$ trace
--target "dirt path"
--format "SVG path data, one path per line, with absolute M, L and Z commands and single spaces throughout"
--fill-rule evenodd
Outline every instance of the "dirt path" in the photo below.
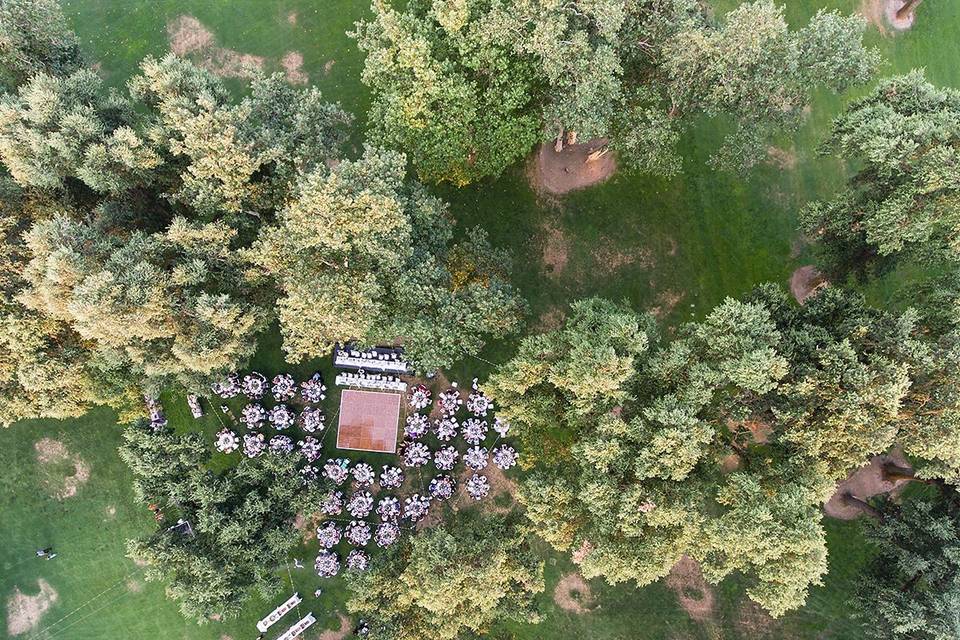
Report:
M 891 462 L 899 467 L 910 468 L 910 464 L 899 450 L 895 450 L 888 455 L 876 456 L 871 459 L 870 463 L 853 472 L 846 480 L 838 484 L 836 491 L 824 505 L 824 511 L 828 516 L 843 520 L 852 520 L 862 515 L 863 511 L 855 505 L 847 504 L 844 500 L 844 495 L 848 493 L 864 502 L 875 495 L 894 492 L 906 484 L 909 480 L 899 480 L 892 482 L 883 479 L 883 464 Z
M 589 585 L 579 573 L 570 573 L 561 577 L 553 592 L 553 600 L 563 610 L 580 615 L 588 613 L 593 606 L 593 596 Z
M 582 144 L 566 145 L 560 153 L 556 152 L 553 143 L 543 143 L 531 161 L 528 174 L 533 190 L 554 195 L 561 195 L 606 181 L 616 171 L 617 165 L 614 154 L 609 152 L 593 160 L 587 160 L 591 154 L 603 148 L 607 143 L 607 139 L 594 139 Z
M 666 579 L 666 586 L 676 594 L 679 604 L 694 621 L 705 623 L 714 621 L 715 597 L 713 590 L 706 582 L 697 562 L 688 556 L 683 556 L 674 566 Z
M 35 595 L 27 595 L 22 592 L 19 587 L 14 587 L 13 593 L 7 601 L 7 635 L 12 636 L 17 636 L 33 630 L 38 626 L 43 616 L 58 599 L 58 594 L 49 583 L 40 578 L 37 583 L 40 592 Z

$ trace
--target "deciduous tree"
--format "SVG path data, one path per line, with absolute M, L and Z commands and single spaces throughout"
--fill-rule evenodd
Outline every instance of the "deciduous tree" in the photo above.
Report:
M 853 273 L 879 269 L 900 258 L 916 259 L 929 264 L 960 261 L 960 183 L 956 169 L 960 161 L 957 150 L 960 139 L 960 91 L 935 87 L 927 81 L 921 71 L 914 72 L 885 80 L 867 96 L 854 102 L 835 120 L 832 133 L 824 147 L 824 153 L 838 153 L 845 161 L 859 167 L 846 188 L 829 201 L 815 203 L 804 210 L 802 217 L 804 230 L 818 239 L 825 258 L 825 266 L 837 280 Z
M 462 515 L 403 539 L 401 543 L 379 553 L 373 559 L 369 571 L 349 576 L 352 592 L 348 605 L 351 611 L 372 622 L 377 637 L 399 640 L 452 640 L 467 634 L 483 634 L 494 622 L 506 619 L 538 621 L 531 598 L 544 590 L 543 563 L 532 551 L 518 531 L 515 522 L 499 516 Z
M 443 202 L 427 194 L 420 185 L 405 182 L 405 158 L 401 154 L 368 148 L 359 161 L 345 161 L 330 172 L 318 170 L 304 176 L 298 196 L 280 213 L 278 226 L 265 227 L 249 255 L 282 289 L 278 310 L 286 353 L 294 361 L 321 354 L 336 342 L 357 339 L 369 344 L 404 337 L 408 357 L 424 371 L 447 365 L 466 354 L 477 352 L 486 336 L 500 337 L 517 329 L 523 304 L 506 283 L 500 254 L 492 251 L 482 234 L 469 237 L 464 243 L 449 246 L 453 231 Z

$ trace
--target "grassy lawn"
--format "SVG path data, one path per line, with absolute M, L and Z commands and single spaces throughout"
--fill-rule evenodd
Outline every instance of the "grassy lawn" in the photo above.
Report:
M 638 309 L 658 309 L 667 325 L 704 314 L 726 296 L 740 295 L 762 281 L 785 282 L 792 270 L 809 261 L 808 250 L 796 240 L 796 212 L 806 201 L 826 195 L 844 179 L 846 169 L 836 160 L 817 157 L 816 148 L 845 99 L 823 94 L 816 99 L 807 124 L 795 138 L 778 141 L 791 166 L 763 165 L 746 177 L 712 172 L 704 164 L 723 136 L 723 123 L 704 122 L 684 137 L 684 172 L 672 181 L 619 174 L 603 185 L 554 202 L 538 198 L 528 187 L 523 166 L 512 167 L 503 177 L 462 189 L 438 188 L 463 229 L 479 223 L 498 245 L 510 247 L 516 256 L 516 280 L 531 304 L 531 328 L 543 328 L 560 319 L 568 302 L 592 294 L 627 300 Z M 86 640 L 106 638 L 218 640 L 256 637 L 253 622 L 275 605 L 256 600 L 241 620 L 200 626 L 184 619 L 159 585 L 143 583 L 142 571 L 124 556 L 125 539 L 152 531 L 151 514 L 132 497 L 129 473 L 115 452 L 121 438 L 112 413 L 100 409 L 78 420 L 25 422 L 0 432 L 0 496 L 3 506 L 0 526 L 0 594 L 6 602 L 18 587 L 26 596 L 37 594 L 42 578 L 57 594 L 35 629 L 19 638 Z M 362 58 L 344 32 L 368 10 L 367 0 L 81 0 L 64 0 L 65 9 L 84 46 L 111 85 L 121 85 L 145 55 L 163 55 L 169 48 L 166 24 L 188 12 L 214 34 L 217 46 L 264 57 L 267 70 L 283 70 L 280 61 L 288 52 L 300 53 L 310 82 L 362 119 L 370 98 L 358 79 Z M 492 631 L 492 638 L 684 639 L 689 638 L 857 638 L 844 601 L 867 554 L 855 524 L 827 522 L 832 566 L 823 586 L 814 589 L 807 606 L 770 626 L 747 615 L 742 587 L 734 578 L 715 588 L 716 603 L 710 620 L 695 623 L 679 606 L 676 596 L 662 583 L 642 589 L 593 581 L 589 614 L 570 614 L 553 603 L 553 585 L 572 568 L 568 560 L 545 549 L 549 587 L 540 599 L 543 622 L 537 626 L 508 623 Z M 953 44 L 960 41 L 960 2 L 927 0 L 912 32 L 885 38 L 872 28 L 869 40 L 884 53 L 884 76 L 924 66 L 931 81 L 960 88 L 960 60 Z M 277 569 L 305 596 L 322 584 L 323 597 L 305 602 L 327 628 L 336 628 L 345 595 L 341 582 L 315 579 L 311 570 Z M 300 379 L 319 367 L 332 387 L 328 360 L 286 368 L 275 331 L 265 336 L 252 367 L 269 375 L 288 369 Z M 507 358 L 514 343 L 491 344 L 480 357 L 458 364 L 449 374 L 465 383 Z M 201 429 L 211 437 L 221 426 L 214 411 L 198 422 L 192 419 L 182 398 L 164 397 L 169 418 L 179 429 Z M 861 0 L 788 0 L 787 17 L 797 25 L 822 7 L 856 10 Z M 68 459 L 41 465 L 35 443 L 47 438 L 61 442 L 69 453 Z M 75 473 L 79 459 L 89 475 L 73 497 L 55 498 L 63 477 Z M 52 545 L 61 556 L 50 562 L 34 558 L 34 549 Z M 314 543 L 297 553 L 309 567 L 316 552 Z M 328 397 L 328 421 L 333 421 L 339 394 Z M 719 11 L 736 6 L 736 0 L 714 0 Z M 872 294 L 883 299 L 890 287 L 878 286 Z

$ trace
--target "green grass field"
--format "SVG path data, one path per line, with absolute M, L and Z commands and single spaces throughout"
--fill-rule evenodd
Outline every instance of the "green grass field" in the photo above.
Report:
M 808 122 L 795 138 L 778 142 L 796 160 L 792 168 L 763 165 L 745 178 L 713 172 L 704 163 L 722 136 L 722 123 L 705 122 L 684 137 L 684 173 L 671 181 L 619 174 L 605 184 L 554 202 L 540 201 L 528 187 L 523 166 L 512 167 L 503 177 L 464 189 L 440 188 L 462 228 L 482 224 L 496 243 L 515 251 L 516 281 L 530 302 L 533 329 L 555 320 L 569 301 L 592 294 L 627 300 L 640 310 L 660 307 L 667 325 L 702 315 L 726 296 L 740 295 L 762 281 L 785 282 L 792 270 L 809 259 L 795 232 L 797 210 L 807 201 L 827 194 L 844 179 L 846 169 L 834 159 L 817 157 L 815 149 L 847 96 L 822 95 L 816 99 Z M 184 619 L 159 585 L 143 583 L 141 570 L 124 556 L 125 539 L 152 531 L 152 515 L 132 497 L 130 474 L 116 454 L 121 432 L 109 410 L 98 410 L 78 420 L 25 422 L 0 432 L 0 541 L 0 594 L 6 602 L 18 589 L 28 596 L 38 594 L 41 579 L 58 594 L 32 631 L 16 637 L 29 639 L 238 640 L 256 637 L 253 622 L 275 605 L 255 600 L 240 620 L 198 626 Z M 188 12 L 213 33 L 219 46 L 265 57 L 267 69 L 282 71 L 279 60 L 290 51 L 301 53 L 311 83 L 358 115 L 358 141 L 369 97 L 358 78 L 362 59 L 344 32 L 368 10 L 367 0 L 102 0 L 64 0 L 65 9 L 84 46 L 111 85 L 122 85 L 145 55 L 163 55 L 169 48 L 166 24 Z M 538 626 L 508 624 L 491 631 L 491 638 L 611 639 L 858 638 L 845 601 L 868 554 L 855 524 L 829 521 L 830 570 L 823 586 L 814 589 L 806 607 L 773 624 L 748 614 L 741 585 L 733 578 L 716 587 L 714 613 L 706 622 L 695 622 L 681 609 L 674 593 L 661 583 L 642 589 L 593 581 L 590 612 L 568 614 L 553 602 L 553 585 L 572 568 L 568 560 L 546 550 L 548 589 L 539 599 L 544 621 Z M 911 32 L 885 38 L 872 28 L 868 39 L 884 54 L 884 76 L 924 66 L 932 82 L 960 88 L 960 55 L 952 43 L 960 42 L 960 4 L 951 0 L 927 0 Z M 306 602 L 327 628 L 336 628 L 346 595 L 341 582 L 315 579 L 311 570 L 277 569 L 305 596 L 322 584 L 324 596 Z M 60 440 L 90 474 L 71 498 L 53 498 L 64 477 L 75 472 L 75 459 L 40 465 L 35 444 L 45 438 Z M 275 331 L 264 338 L 252 367 L 269 374 L 290 369 L 300 376 L 326 363 L 285 367 Z M 491 344 L 481 356 L 458 364 L 448 375 L 465 382 L 509 356 L 513 343 Z M 197 424 L 180 397 L 164 397 L 169 418 L 179 428 L 216 432 L 219 423 L 212 413 Z M 786 0 L 788 18 L 798 24 L 821 7 L 857 10 L 861 0 Z M 35 548 L 53 545 L 61 555 L 50 562 L 34 558 Z M 547 272 L 544 253 L 565 258 L 565 266 Z M 736 6 L 736 0 L 713 0 L 719 11 Z M 298 554 L 310 566 L 315 544 Z M 883 298 L 890 288 L 879 285 L 871 294 Z M 328 400 L 330 416 L 337 402 L 335 392 Z

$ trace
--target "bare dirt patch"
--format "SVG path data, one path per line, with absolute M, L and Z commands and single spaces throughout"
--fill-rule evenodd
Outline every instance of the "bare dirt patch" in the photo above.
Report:
M 339 629 L 335 630 L 325 630 L 317 636 L 317 640 L 342 640 L 350 635 L 352 626 L 351 621 L 348 617 L 339 612 L 336 612 L 339 622 Z
M 633 252 L 628 252 L 618 248 L 612 239 L 606 238 L 593 250 L 592 255 L 596 270 L 605 274 L 613 273 L 627 266 L 636 264 L 645 269 L 651 269 L 656 263 L 653 251 L 645 247 L 639 247 Z
M 887 23 L 897 31 L 904 31 L 909 29 L 913 26 L 915 18 L 915 11 L 910 10 L 901 15 L 898 13 L 907 5 L 907 0 L 886 0 L 884 10 L 885 16 Z
M 19 587 L 14 587 L 13 593 L 7 601 L 7 635 L 12 636 L 17 636 L 33 630 L 38 626 L 42 617 L 58 599 L 58 594 L 49 583 L 42 579 L 38 579 L 37 584 L 40 592 L 35 595 L 27 595 L 22 592 Z
M 290 11 L 286 16 L 287 23 L 293 26 L 296 26 L 298 21 L 298 11 Z
M 167 25 L 167 31 L 172 53 L 184 57 L 192 53 L 210 48 L 215 45 L 215 38 L 212 32 L 205 28 L 199 20 L 189 15 L 182 15 Z
M 481 502 L 484 508 L 490 512 L 498 514 L 505 514 L 511 512 L 516 505 L 516 497 L 518 489 L 517 483 L 512 479 L 506 476 L 503 470 L 490 463 L 485 470 L 485 474 L 489 480 L 491 488 L 489 497 Z M 508 497 L 509 503 L 504 499 Z
M 303 540 L 303 544 L 306 545 L 316 537 L 316 529 L 322 521 L 323 517 L 321 513 L 307 514 L 298 513 L 295 517 L 293 525 L 296 530 L 300 531 Z
M 138 593 L 142 592 L 144 588 L 144 584 L 139 580 L 135 579 L 131 579 L 126 582 L 126 587 L 129 592 L 134 593 Z
M 669 248 L 667 252 L 669 256 L 676 256 L 678 251 L 679 246 L 676 240 L 671 237 L 667 237 L 667 241 Z
M 732 453 L 722 458 L 720 464 L 721 470 L 724 474 L 728 474 L 738 469 L 742 466 L 742 461 L 739 455 Z
M 797 158 L 794 150 L 786 150 L 773 146 L 769 146 L 767 150 L 767 162 L 777 167 L 782 170 L 791 170 L 795 168 L 797 163 Z
M 561 275 L 568 264 L 571 245 L 570 241 L 562 229 L 549 223 L 545 223 L 542 228 L 543 232 L 543 244 L 542 261 L 547 274 L 552 277 L 557 277 Z
M 552 143 L 542 143 L 532 159 L 528 171 L 528 177 L 535 191 L 556 195 L 561 195 L 606 181 L 616 171 L 617 165 L 614 154 L 610 152 L 600 154 L 607 144 L 607 139 L 594 139 L 582 144 L 567 145 L 558 153 Z
M 655 317 L 661 319 L 669 315 L 682 300 L 685 296 L 685 293 L 672 290 L 666 290 L 658 294 L 655 301 L 655 306 L 649 310 Z
M 245 53 L 219 46 L 213 33 L 194 17 L 189 15 L 182 15 L 167 24 L 167 32 L 172 52 L 179 56 L 188 57 L 197 65 L 210 71 L 218 76 L 243 78 L 252 77 L 255 71 L 263 68 L 266 61 L 264 57 Z
M 333 59 L 326 61 L 323 67 L 323 71 L 324 75 L 329 75 L 333 67 L 337 62 Z
M 43 481 L 52 496 L 61 500 L 74 496 L 82 485 L 89 480 L 90 468 L 78 455 L 72 454 L 62 442 L 49 438 L 45 438 L 35 443 L 36 456 L 38 461 L 45 471 Z M 72 473 L 64 475 L 63 467 L 72 468 Z
M 111 505 L 105 510 L 108 518 L 114 518 L 116 515 L 116 507 Z
M 897 17 L 897 13 L 905 5 L 905 0 L 862 0 L 860 7 L 860 13 L 879 30 L 882 35 L 890 35 L 890 30 L 899 31 L 907 30 L 913 25 L 915 18 L 915 12 L 911 12 L 902 17 Z
M 281 65 L 284 69 L 286 80 L 291 84 L 297 85 L 306 84 L 309 80 L 309 75 L 302 70 L 303 61 L 303 57 L 301 53 L 296 51 L 290 51 L 285 54 L 281 60 Z
M 830 285 L 823 275 L 813 265 L 808 265 L 797 268 L 791 276 L 789 285 L 792 294 L 798 303 L 802 304 L 810 297 L 816 294 L 822 289 Z
M 712 589 L 706 582 L 697 562 L 688 556 L 683 556 L 672 568 L 666 580 L 666 586 L 675 593 L 680 605 L 692 619 L 698 622 L 709 622 L 713 620 L 714 614 L 715 597 Z
M 852 472 L 847 479 L 838 484 L 836 491 L 824 505 L 824 512 L 829 516 L 843 520 L 852 520 L 863 514 L 863 510 L 855 504 L 848 503 L 844 498 L 848 494 L 862 501 L 866 501 L 871 497 L 882 494 L 896 492 L 909 482 L 909 480 L 899 479 L 891 481 L 884 479 L 883 467 L 888 462 L 905 469 L 911 469 L 910 465 L 900 450 L 893 450 L 890 454 L 873 457 L 868 464 Z
M 554 602 L 561 608 L 566 611 L 577 614 L 584 614 L 589 612 L 593 605 L 593 596 L 589 585 L 579 573 L 571 573 L 563 576 L 557 584 L 554 590 L 553 597 Z

